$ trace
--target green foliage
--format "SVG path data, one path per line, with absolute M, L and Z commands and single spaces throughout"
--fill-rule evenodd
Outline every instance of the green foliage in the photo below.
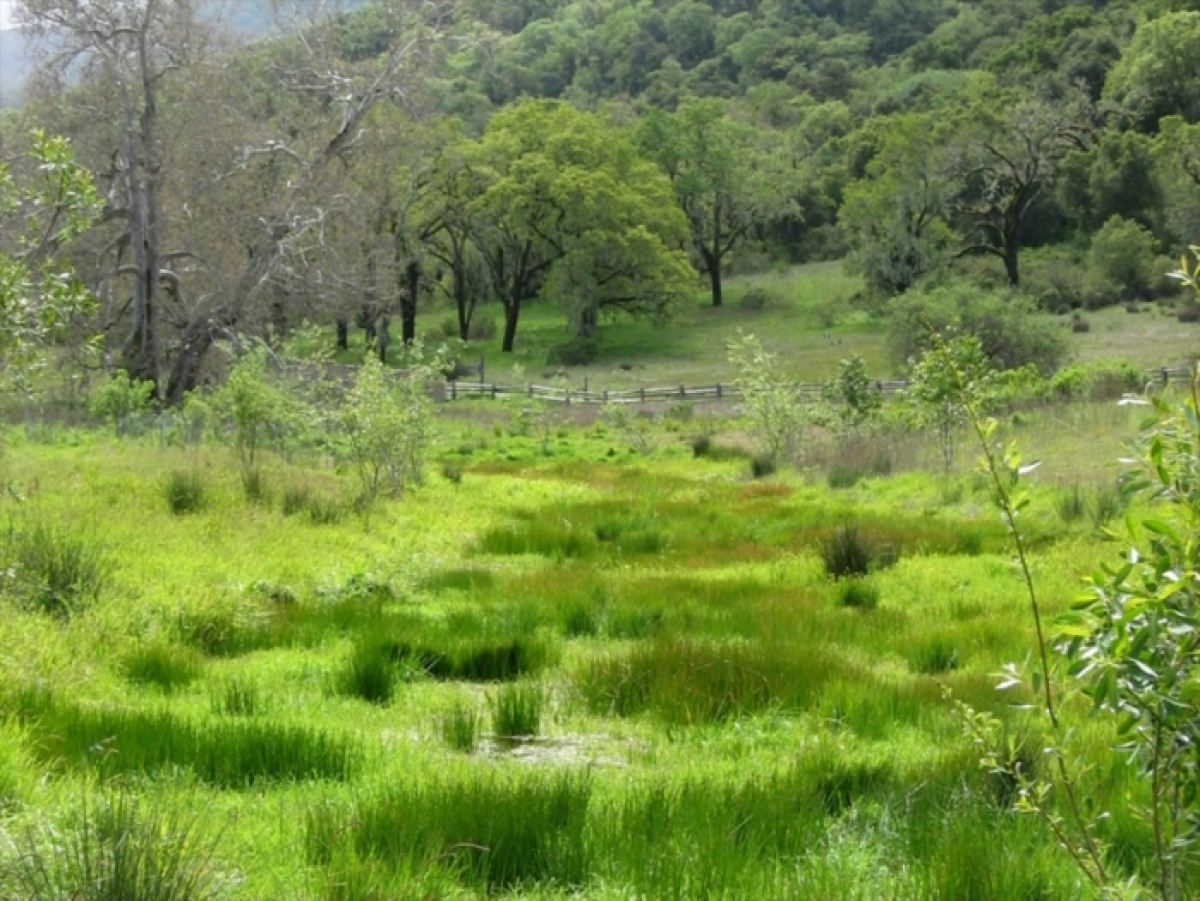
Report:
M 76 162 L 69 141 L 35 128 L 30 137 L 29 162 L 36 168 L 36 184 L 18 186 L 6 161 L 0 165 L 0 241 L 0 373 L 23 382 L 31 366 L 50 341 L 62 337 L 69 325 L 93 306 L 94 298 L 61 261 L 62 251 L 97 218 L 103 204 L 88 172 Z
M 1027 297 L 994 290 L 981 290 L 960 283 L 909 294 L 892 302 L 888 323 L 888 342 L 892 357 L 899 364 L 909 363 L 933 344 L 933 333 L 945 333 L 951 329 L 977 338 L 982 352 L 992 367 L 998 370 L 1015 369 L 1033 363 L 1045 376 L 1054 372 L 1067 355 L 1067 343 L 1053 319 L 1039 313 Z
M 866 362 L 856 354 L 848 358 L 839 361 L 837 375 L 823 387 L 825 398 L 830 407 L 835 430 L 843 437 L 852 435 L 877 417 L 882 407 L 883 397 L 868 375 Z
M 984 354 L 980 340 L 974 333 L 939 341 L 937 345 L 923 354 L 913 367 L 908 384 L 904 391 L 904 399 L 911 409 L 916 422 L 922 427 L 930 429 L 936 434 L 945 470 L 949 471 L 953 466 L 957 432 L 969 419 L 970 410 L 965 398 L 982 408 L 990 403 L 994 374 Z
M 169 510 L 176 515 L 185 515 L 199 512 L 207 506 L 209 489 L 205 475 L 197 469 L 188 469 L 184 470 L 172 470 L 162 483 L 162 493 Z
M 99 385 L 92 395 L 90 411 L 93 416 L 109 421 L 112 425 L 117 436 L 124 435 L 128 431 L 130 419 L 149 408 L 154 392 L 153 382 L 131 379 L 126 370 L 118 370 L 111 378 Z
M 1092 239 L 1088 257 L 1090 268 L 1127 297 L 1145 298 L 1151 295 L 1157 269 L 1157 243 L 1150 232 L 1137 223 L 1117 216 L 1108 219 Z
M 19 525 L 10 525 L 3 547 L 5 569 L 0 570 L 0 585 L 4 585 L 5 593 L 25 608 L 68 620 L 97 601 L 112 576 L 113 562 L 101 544 L 81 532 L 40 519 L 34 519 Z
M 408 348 L 403 370 L 388 372 L 373 355 L 365 359 L 338 415 L 340 453 L 354 471 L 359 485 L 358 507 L 367 515 L 381 495 L 399 495 L 408 485 L 420 483 L 431 436 L 432 402 L 428 389 L 439 367 L 425 361 L 420 347 Z
M 1189 122 L 1200 121 L 1200 103 L 1193 88 L 1200 75 L 1200 11 L 1180 11 L 1165 14 L 1142 23 L 1108 76 L 1105 87 L 1105 95 L 1134 112 L 1143 126 L 1148 127 L 1164 116 L 1179 115 Z
M 118 788 L 84 795 L 70 817 L 57 824 L 37 823 L 25 827 L 17 836 L 7 867 L 14 877 L 14 889 L 23 901 L 116 901 L 214 901 L 225 894 L 226 885 L 214 860 L 217 834 L 206 834 L 207 823 L 188 811 L 185 805 L 163 801 L 152 802 L 141 799 L 130 788 Z
M 491 715 L 492 731 L 497 738 L 507 741 L 538 736 L 547 701 L 546 692 L 537 682 L 513 682 L 500 688 L 487 698 Z
M 212 395 L 211 406 L 232 431 L 243 483 L 249 497 L 251 484 L 256 474 L 262 448 L 272 439 L 279 441 L 295 414 L 295 406 L 286 391 L 271 380 L 267 372 L 268 350 L 263 344 L 254 344 L 232 367 L 224 384 Z
M 385 705 L 391 701 L 399 675 L 397 663 L 387 648 L 375 636 L 369 636 L 356 646 L 351 656 L 335 677 L 335 688 L 341 694 L 354 697 L 376 704 Z
M 737 370 L 737 387 L 742 397 L 742 407 L 767 457 L 777 464 L 793 463 L 800 452 L 805 429 L 808 423 L 808 412 L 798 394 L 795 383 L 782 372 L 777 357 L 766 351 L 756 336 L 740 334 L 738 338 L 730 341 L 727 346 L 728 360 Z

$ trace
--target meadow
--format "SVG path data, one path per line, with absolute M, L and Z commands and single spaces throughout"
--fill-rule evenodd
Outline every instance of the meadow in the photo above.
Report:
M 162 447 L 154 434 L 117 439 L 100 431 L 42 427 L 10 432 L 5 461 L 5 603 L 0 606 L 0 781 L 8 876 L 41 900 L 109 853 L 146 898 L 333 899 L 458 898 L 1070 899 L 1091 897 L 1040 821 L 1011 811 L 1014 786 L 981 770 L 948 697 L 999 713 L 1018 753 L 1032 756 L 1038 726 L 993 689 L 997 668 L 1030 653 L 1032 624 L 985 481 L 970 471 L 936 472 L 933 447 L 883 442 L 876 473 L 839 481 L 814 453 L 807 469 L 752 480 L 738 421 L 686 408 L 645 421 L 651 447 L 634 450 L 602 422 L 559 422 L 546 448 L 492 411 L 490 425 L 469 405 L 443 410 L 426 483 L 362 519 L 346 504 L 350 483 L 318 458 L 271 458 L 252 497 L 239 479 L 233 451 L 219 446 Z M 1083 574 L 1115 552 L 1096 529 L 1121 512 L 1112 490 L 1113 460 L 1137 418 L 1108 403 L 1038 410 L 1006 423 L 1030 454 L 1049 458 L 1030 512 L 1038 587 L 1051 614 L 1068 607 Z M 1096 804 L 1123 810 L 1146 788 L 1109 749 L 1114 736 L 1088 720 L 1072 739 L 1094 760 L 1085 786 Z M 1127 814 L 1104 823 L 1113 859 L 1135 871 L 1151 852 L 1146 824 Z
M 1033 625 L 1008 537 L 966 431 L 950 472 L 932 435 L 901 427 L 896 416 L 852 445 L 812 428 L 796 468 L 761 469 L 747 423 L 730 403 L 649 405 L 618 421 L 577 406 L 528 412 L 522 400 L 439 404 L 424 479 L 365 513 L 355 507 L 355 476 L 314 447 L 279 446 L 259 459 L 250 479 L 225 437 L 134 418 L 114 429 L 26 413 L 0 447 L 0 897 L 33 901 L 243 899 L 323 901 L 458 898 L 877 899 L 959 901 L 1096 898 L 1042 820 L 1016 811 L 1017 784 L 982 767 L 955 701 L 998 715 L 1008 755 L 1036 776 L 1044 724 L 1019 692 L 997 693 L 998 670 L 1033 654 Z M 703 309 L 668 331 L 638 322 L 607 325 L 600 361 L 567 376 L 613 387 L 732 378 L 721 349 L 732 328 L 761 331 L 795 378 L 827 378 L 839 358 L 861 352 L 871 368 L 887 366 L 883 325 L 846 305 L 857 285 L 833 264 L 732 280 L 729 308 Z M 1139 411 L 1099 398 L 1030 404 L 1001 415 L 999 436 L 1040 461 L 1024 521 L 1038 594 L 1050 620 L 1069 608 L 1085 576 L 1119 554 L 1105 528 L 1118 528 L 1125 505 L 1115 486 L 1123 444 L 1137 432 Z M 1086 765 L 1080 781 L 1115 873 L 1144 875 L 1152 869 L 1153 834 L 1136 812 L 1149 788 L 1119 753 L 1111 722 L 1078 707 L 1067 749 Z M 1121 346 L 1138 366 L 1182 362 L 1194 335 L 1159 311 L 1131 317 L 1119 309 L 1092 314 L 1091 332 L 1071 335 L 1076 358 L 1088 360 Z M 519 359 L 533 369 L 562 332 L 552 310 L 532 310 Z M 739 303 L 754 290 L 768 295 L 762 310 Z

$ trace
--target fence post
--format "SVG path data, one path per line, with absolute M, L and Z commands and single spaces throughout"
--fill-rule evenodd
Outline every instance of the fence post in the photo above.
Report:
M 456 382 L 452 380 L 450 383 L 451 389 L 451 399 L 455 401 L 457 397 Z
M 680 398 L 686 398 L 686 391 L 685 386 L 681 385 L 680 384 L 679 393 Z
M 1169 373 L 1167 368 L 1163 366 L 1162 371 L 1162 378 L 1164 387 L 1168 385 L 1169 381 Z
M 720 382 L 716 383 L 716 395 L 718 399 L 722 399 L 722 386 Z
M 479 361 L 479 379 L 481 383 L 485 381 L 485 360 L 483 355 L 481 353 Z
M 532 398 L 533 394 L 533 387 L 532 383 L 528 383 L 528 396 Z
M 640 398 L 642 403 L 644 403 L 646 399 L 645 396 L 645 390 L 644 386 L 640 388 Z
M 491 386 L 491 400 L 495 400 L 497 396 L 497 386 L 494 382 Z
M 608 399 L 608 393 L 607 389 L 604 389 L 602 393 L 602 399 L 604 403 L 607 403 Z
M 568 406 L 570 405 L 570 391 L 568 387 L 565 391 L 565 405 Z
M 588 386 L 589 384 L 587 375 L 585 375 L 583 385 L 583 390 L 585 394 L 588 392 Z

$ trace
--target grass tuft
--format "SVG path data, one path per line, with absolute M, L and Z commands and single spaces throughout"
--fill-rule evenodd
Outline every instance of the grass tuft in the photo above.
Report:
M 165 642 L 157 642 L 139 646 L 125 657 L 121 666 L 122 673 L 129 681 L 143 685 L 153 685 L 168 693 L 187 686 L 201 674 L 203 662 L 194 650 Z
M 397 869 L 416 870 L 438 864 L 458 873 L 460 880 L 494 892 L 545 882 L 561 888 L 581 885 L 587 874 L 586 820 L 593 789 L 587 775 L 568 771 L 533 769 L 515 775 L 485 769 L 467 778 L 404 782 L 360 799 L 351 811 L 327 804 L 310 809 L 306 818 L 306 845 L 311 863 L 323 863 L 351 854 L 355 859 L 385 862 Z
M 176 515 L 192 514 L 203 510 L 207 504 L 208 488 L 204 474 L 197 470 L 174 470 L 169 473 L 163 483 L 162 492 L 169 510 Z
M 439 720 L 440 735 L 444 743 L 453 750 L 471 754 L 477 747 L 483 719 L 473 705 L 459 701 L 444 715 Z
M 221 682 L 214 691 L 211 697 L 213 713 L 219 715 L 242 717 L 254 716 L 260 714 L 265 706 L 258 684 L 245 677 L 232 677 Z
M 85 706 L 59 700 L 44 692 L 25 692 L 17 698 L 17 715 L 30 728 L 35 753 L 46 762 L 91 769 L 106 778 L 125 773 L 151 774 L 169 768 L 189 769 L 200 781 L 223 788 L 244 788 L 263 783 L 307 779 L 347 779 L 357 769 L 361 753 L 356 741 L 309 727 L 248 720 L 206 720 L 177 715 L 167 711 Z
M 880 591 L 876 583 L 860 578 L 854 578 L 842 581 L 838 588 L 838 601 L 841 606 L 869 610 L 876 609 L 880 598 Z
M 533 682 L 519 682 L 503 686 L 488 698 L 493 732 L 498 739 L 509 740 L 533 737 L 539 733 L 546 696 L 541 686 Z
M 875 561 L 876 551 L 872 542 L 859 532 L 856 526 L 848 525 L 837 528 L 822 544 L 820 550 L 826 573 L 828 577 L 835 580 L 845 578 L 859 578 L 869 574 Z
M 201 821 L 177 805 L 141 800 L 128 789 L 119 789 L 91 798 L 85 796 L 78 811 L 67 822 L 53 826 L 40 824 L 28 827 L 15 843 L 17 851 L 10 865 L 17 897 L 26 901 L 213 901 L 224 894 L 225 887 L 214 864 L 215 836 L 206 834 Z
M 64 527 L 41 521 L 35 521 L 21 528 L 10 528 L 4 550 L 8 563 L 7 573 L 0 571 L 0 588 L 8 581 L 11 595 L 25 608 L 67 620 L 97 601 L 110 578 L 112 567 L 109 557 L 98 543 Z

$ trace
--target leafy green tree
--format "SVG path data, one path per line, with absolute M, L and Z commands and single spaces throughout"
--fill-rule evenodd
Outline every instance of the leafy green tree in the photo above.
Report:
M 1137 30 L 1119 60 L 1109 73 L 1105 88 L 1105 95 L 1133 112 L 1144 129 L 1152 130 L 1163 116 L 1178 115 L 1190 123 L 1200 122 L 1200 93 L 1196 89 L 1200 76 L 1200 11 L 1180 11 L 1166 14 L 1143 23 Z
M 225 382 L 211 397 L 211 407 L 232 429 L 243 485 L 249 486 L 257 476 L 261 450 L 272 437 L 280 437 L 286 430 L 295 406 L 288 394 L 268 372 L 268 350 L 263 344 L 255 344 L 233 365 Z
M 633 145 L 600 117 L 556 102 L 527 102 L 494 116 L 478 146 L 486 186 L 476 201 L 477 225 L 473 240 L 488 267 L 493 289 L 506 312 L 502 351 L 512 351 L 523 301 L 541 295 L 558 298 L 568 310 L 571 328 L 578 334 L 591 334 L 601 314 L 622 312 L 663 317 L 689 293 L 691 277 L 681 246 L 686 237 L 686 225 L 672 201 L 671 186 L 653 164 L 639 155 Z
M 357 372 L 355 381 L 336 416 L 338 454 L 352 467 L 359 486 L 357 504 L 366 521 L 381 496 L 400 495 L 409 485 L 421 482 L 425 460 L 432 437 L 433 403 L 429 388 L 440 368 L 439 360 L 426 361 L 421 345 L 417 343 L 405 349 L 403 365 L 397 370 L 386 369 L 375 355 L 368 355 Z
M 1113 215 L 1093 237 L 1088 255 L 1089 269 L 1118 290 L 1136 297 L 1148 297 L 1157 275 L 1157 242 L 1149 231 L 1136 222 Z
M 772 462 L 778 464 L 794 462 L 802 449 L 803 438 L 810 416 L 793 380 L 783 371 L 777 356 L 765 350 L 757 336 L 739 333 L 738 337 L 726 343 L 728 359 L 737 371 L 736 385 L 742 397 L 742 409 L 750 420 L 752 429 Z
M 961 149 L 959 172 L 961 188 L 956 198 L 956 222 L 965 239 L 960 254 L 979 253 L 996 256 L 1003 264 L 1010 285 L 1016 287 L 1020 280 L 1019 258 L 1031 223 L 1067 152 L 1090 147 L 1095 138 L 1089 103 L 1078 93 L 1053 102 L 1031 95 L 999 106 L 993 98 L 976 103 L 956 130 Z
M 1154 144 L 1150 138 L 1137 132 L 1109 130 L 1104 133 L 1096 145 L 1085 150 L 1070 150 L 1063 158 L 1057 180 L 1057 194 L 1069 216 L 1084 230 L 1094 231 L 1115 215 L 1137 221 L 1148 229 L 1156 230 L 1161 223 L 1164 198 L 1159 175 L 1159 167 L 1155 165 Z
M 0 374 L 21 381 L 49 343 L 59 336 L 71 321 L 91 307 L 93 298 L 61 260 L 70 243 L 98 216 L 101 203 L 89 173 L 76 163 L 68 140 L 35 131 L 31 135 L 28 159 L 34 170 L 19 183 L 7 164 L 0 160 L 0 264 Z
M 862 274 L 869 287 L 887 296 L 905 293 L 924 275 L 941 267 L 949 258 L 954 235 L 947 221 L 950 192 L 945 161 L 939 152 L 940 141 L 932 117 L 910 116 L 890 121 L 879 150 L 865 168 L 864 177 L 847 186 L 838 219 L 850 242 L 849 264 Z
M 732 252 L 751 237 L 755 229 L 764 228 L 789 209 L 793 173 L 783 165 L 782 155 L 773 152 L 764 134 L 730 120 L 722 103 L 716 100 L 690 100 L 673 113 L 652 109 L 638 130 L 638 141 L 645 153 L 657 161 L 672 183 L 678 203 L 687 218 L 693 250 L 701 271 L 707 273 L 710 281 L 712 306 L 722 306 L 723 268 Z
M 1189 237 L 1200 233 L 1200 123 L 1189 124 L 1180 117 L 1172 116 L 1159 121 L 1160 132 L 1155 141 L 1154 152 L 1159 182 L 1163 187 L 1165 229 L 1172 239 L 1180 244 L 1185 243 Z
M 972 398 L 977 408 L 987 405 L 993 375 L 979 339 L 973 335 L 961 335 L 939 339 L 936 346 L 926 351 L 914 363 L 903 395 L 918 426 L 932 430 L 937 439 L 945 469 L 948 473 L 953 466 L 958 431 L 968 422 L 971 410 L 965 397 Z
M 856 354 L 839 361 L 837 375 L 823 387 L 826 402 L 830 405 L 834 430 L 842 437 L 852 435 L 877 417 L 882 407 L 882 395 L 869 376 L 865 362 L 861 356 Z

